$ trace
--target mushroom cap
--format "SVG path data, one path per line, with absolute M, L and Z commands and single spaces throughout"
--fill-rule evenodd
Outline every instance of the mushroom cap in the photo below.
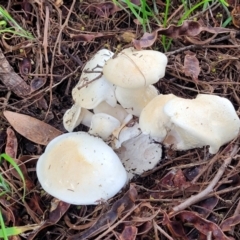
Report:
M 154 168 L 160 160 L 162 156 L 162 148 L 160 144 L 156 143 L 153 142 L 149 136 L 150 135 L 148 135 L 141 134 L 136 137 L 130 139 L 122 143 L 122 144 L 121 148 L 117 149 L 116 152 L 119 157 L 121 160 L 125 168 L 128 173 L 128 180 L 132 179 L 135 175 L 139 175 L 150 169 Z
M 128 115 L 128 113 L 121 105 L 117 104 L 113 107 L 106 103 L 107 102 L 103 102 L 93 109 L 93 110 L 95 114 L 100 113 L 104 113 L 108 114 L 117 119 L 122 123 L 124 120 Z
M 163 110 L 165 104 L 172 99 L 177 98 L 174 94 L 169 94 L 165 95 L 161 94 L 154 98 L 145 106 L 140 115 L 139 121 L 139 125 L 143 134 L 150 134 L 151 137 L 155 140 L 161 142 L 163 141 L 167 134 L 169 129 L 170 117 L 165 114 Z
M 66 111 L 63 117 L 63 123 L 64 127 L 68 132 L 72 132 L 74 129 L 76 127 L 82 122 L 83 125 L 90 127 L 91 121 L 91 120 L 93 113 L 90 112 L 86 109 L 80 107 L 79 105 L 75 104 L 72 107 Z
M 43 155 L 41 155 L 37 163 L 36 171 L 40 183 L 45 191 L 51 195 L 65 202 L 72 204 L 80 204 L 85 205 L 94 204 L 98 204 L 98 201 L 102 199 L 107 200 L 113 196 L 125 185 L 127 178 L 126 172 L 120 160 L 113 150 L 104 142 L 99 138 L 91 136 L 87 133 L 83 132 L 75 132 L 73 133 L 66 133 L 52 140 L 48 145 Z
M 103 113 L 98 113 L 93 115 L 90 128 L 88 133 L 99 137 L 106 141 L 108 139 L 115 129 L 119 128 L 121 124 L 119 120 L 115 118 L 110 115 Z
M 143 108 L 154 98 L 158 95 L 158 91 L 153 85 L 149 85 L 149 86 L 136 89 L 130 89 L 119 87 L 117 85 L 115 93 L 117 100 L 125 110 L 129 113 L 138 117 L 139 117 Z
M 115 87 L 112 83 L 108 82 L 102 74 L 102 68 L 107 60 L 111 58 L 113 54 L 112 52 L 106 49 L 102 49 L 95 54 L 86 64 L 82 72 L 82 74 L 78 83 L 72 90 L 72 95 L 75 103 L 84 108 L 88 109 L 92 109 L 96 107 L 100 103 L 105 100 L 109 105 L 114 106 L 116 105 L 116 99 L 114 93 Z
M 155 83 L 161 78 L 165 75 L 165 70 L 167 63 L 167 57 L 162 53 L 157 51 L 151 50 L 142 50 L 138 51 L 133 48 L 129 48 L 120 52 L 115 58 L 109 59 L 106 63 L 103 68 L 103 73 L 107 80 L 112 83 L 118 86 L 125 88 L 138 88 L 150 85 Z
M 164 105 L 164 112 L 170 119 L 173 125 L 166 141 L 178 150 L 185 150 L 208 145 L 210 146 L 209 151 L 211 154 L 215 154 L 221 146 L 235 138 L 238 135 L 240 127 L 240 121 L 232 104 L 228 99 L 213 95 L 200 94 L 194 99 L 186 99 L 174 98 Z
M 113 149 L 117 149 L 121 147 L 122 143 L 132 138 L 134 138 L 140 135 L 141 134 L 141 130 L 140 130 L 138 122 L 137 124 L 136 122 L 133 126 L 129 127 L 125 126 L 123 128 L 122 126 L 118 129 L 117 129 L 113 132 L 113 136 L 116 137 L 112 140 L 111 145 Z

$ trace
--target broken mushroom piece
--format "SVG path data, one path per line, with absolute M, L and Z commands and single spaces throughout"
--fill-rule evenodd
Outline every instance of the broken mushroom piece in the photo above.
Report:
M 167 63 L 167 57 L 162 53 L 157 51 L 151 50 L 142 50 L 138 51 L 133 48 L 127 48 L 120 52 L 115 58 L 109 59 L 106 63 L 103 68 L 103 73 L 107 80 L 119 87 L 132 89 L 137 88 L 141 88 L 155 83 L 161 78 L 165 75 L 165 70 Z
M 95 114 L 100 113 L 104 113 L 110 115 L 115 118 L 119 120 L 122 124 L 124 120 L 128 115 L 128 113 L 121 105 L 117 104 L 113 107 L 106 103 L 107 102 L 103 102 L 98 105 L 98 106 L 93 109 L 93 111 Z
M 142 110 L 150 101 L 158 95 L 158 90 L 152 85 L 148 85 L 150 86 L 134 89 L 130 89 L 124 88 L 117 86 L 116 89 L 115 93 L 117 100 L 125 110 L 129 113 L 138 117 L 139 117 Z
M 121 160 L 125 168 L 128 173 L 128 179 L 130 180 L 136 175 L 140 175 L 146 171 L 154 168 L 160 160 L 162 156 L 162 148 L 160 144 L 155 142 L 151 139 L 149 135 L 147 135 L 141 134 L 137 136 L 126 141 L 122 143 L 122 146 L 118 149 L 116 151 L 117 154 Z
M 165 95 L 161 94 L 151 100 L 142 111 L 140 115 L 139 121 L 139 125 L 143 134 L 150 134 L 150 135 L 155 141 L 162 142 L 166 136 L 168 132 L 171 125 L 170 121 L 170 117 L 165 114 L 163 110 L 166 103 L 168 102 L 172 99 L 177 98 L 174 94 L 169 94 Z
M 219 149 L 223 145 L 234 139 L 239 134 L 240 126 L 240 121 L 232 104 L 228 99 L 213 95 L 200 94 L 194 99 L 188 99 L 174 98 L 164 105 L 164 113 L 169 117 L 172 124 L 171 129 L 164 142 L 169 145 L 178 150 L 185 150 L 210 145 L 209 152 L 214 155 Z
M 111 106 L 116 106 L 115 89 L 115 85 L 107 81 L 103 75 L 102 70 L 103 65 L 104 66 L 105 62 L 113 56 L 112 52 L 106 49 L 102 49 L 95 54 L 86 64 L 82 72 L 82 74 L 78 83 L 72 90 L 72 95 L 75 103 L 84 108 L 88 109 L 92 109 L 96 107 L 100 102 L 105 101 Z
M 103 113 L 98 113 L 93 115 L 90 128 L 89 130 L 89 134 L 97 136 L 101 138 L 106 142 L 111 135 L 114 130 L 120 127 L 121 124 L 119 120 L 107 114 Z
M 90 127 L 91 123 L 91 118 L 92 120 L 93 113 L 92 113 L 86 109 L 80 107 L 79 105 L 75 104 L 70 108 L 70 109 L 66 111 L 63 117 L 63 123 L 64 127 L 68 132 L 72 132 L 76 126 L 77 127 L 81 122 L 84 126 Z
M 63 201 L 71 204 L 84 205 L 97 204 L 101 200 L 107 200 L 115 195 L 125 185 L 127 178 L 127 174 L 120 160 L 114 151 L 104 142 L 99 138 L 91 136 L 87 133 L 83 132 L 76 132 L 64 134 L 52 140 L 38 160 L 36 170 L 39 181 L 45 191 L 51 195 Z

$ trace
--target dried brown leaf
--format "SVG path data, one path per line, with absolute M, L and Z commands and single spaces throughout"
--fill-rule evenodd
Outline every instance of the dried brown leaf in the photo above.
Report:
M 239 214 L 235 216 L 233 216 L 231 217 L 226 219 L 220 224 L 220 228 L 221 228 L 223 232 L 228 231 L 232 230 L 232 227 L 240 223 L 240 214 Z
M 177 238 L 181 238 L 183 240 L 188 240 L 188 239 L 184 230 L 182 223 L 179 221 L 174 221 L 176 220 L 171 221 L 169 217 L 166 213 L 164 213 L 163 224 L 164 225 L 166 225 L 173 236 Z
M 125 226 L 123 231 L 119 237 L 120 240 L 135 240 L 137 235 L 137 231 L 138 232 L 136 227 L 134 226 Z
M 91 42 L 93 39 L 104 36 L 102 33 L 97 33 L 93 34 L 70 34 L 70 38 L 71 38 L 77 41 L 82 41 Z
M 19 70 L 21 75 L 26 76 L 30 73 L 31 73 L 31 68 L 32 68 L 31 64 L 31 60 L 28 58 L 23 58 L 21 62 L 19 64 Z
M 237 4 L 231 12 L 232 19 L 232 23 L 233 23 L 235 27 L 240 28 L 240 6 L 238 3 L 238 6 Z
M 201 33 L 203 31 L 205 31 L 214 34 L 229 32 L 232 30 L 230 29 L 218 27 L 209 27 L 201 26 L 200 22 L 192 21 L 184 21 L 182 25 L 180 26 L 171 25 L 167 28 L 159 28 L 154 31 L 151 33 L 145 33 L 140 40 L 133 40 L 133 44 L 136 49 L 140 50 L 140 49 L 152 46 L 155 41 L 156 41 L 158 34 L 164 35 L 170 38 L 177 38 L 183 36 L 190 37 L 194 37 Z
M 197 212 L 202 216 L 206 218 L 208 217 L 208 216 L 212 211 L 218 203 L 219 199 L 216 197 L 211 197 L 209 198 L 208 198 L 198 203 L 196 207 L 194 207 L 196 212 Z
M 14 132 L 11 128 L 12 127 L 8 127 L 7 130 L 7 138 L 6 142 L 5 153 L 9 155 L 12 158 L 16 158 L 17 154 L 18 142 L 16 136 Z
M 128 192 L 126 192 L 124 196 L 120 199 L 115 202 L 110 210 L 102 215 L 96 222 L 93 226 L 83 232 L 79 234 L 74 235 L 68 238 L 68 240 L 84 240 L 90 237 L 94 236 L 99 233 L 110 227 L 118 218 L 122 213 L 127 211 L 131 209 L 135 204 L 135 202 L 137 198 L 137 191 L 133 185 L 130 185 L 130 188 Z
M 70 206 L 70 204 L 57 200 L 55 209 L 49 213 L 49 217 L 38 229 L 28 236 L 27 240 L 32 240 L 36 239 L 36 236 L 39 232 L 47 227 L 51 226 L 55 224 L 59 221 L 69 208 Z
M 107 18 L 111 15 L 112 15 L 116 12 L 121 10 L 122 9 L 117 6 L 112 2 L 105 2 L 103 3 L 91 4 L 89 8 L 90 12 L 93 12 L 98 15 L 98 16 Z
M 45 145 L 46 145 L 53 139 L 58 136 L 62 134 L 62 132 L 53 127 L 48 124 L 27 115 L 17 113 L 9 111 L 4 111 L 4 115 L 9 122 L 16 131 L 26 138 L 38 144 Z
M 197 83 L 198 81 L 198 76 L 200 72 L 199 62 L 197 58 L 196 59 L 196 55 L 192 53 L 189 53 L 185 55 L 184 62 L 184 68 L 183 68 L 185 75 L 191 77 L 194 82 Z
M 34 78 L 31 82 L 30 87 L 31 85 L 31 92 L 33 92 L 41 88 L 46 82 L 46 78 Z
M 19 75 L 14 72 L 13 68 L 12 68 L 2 52 L 1 48 L 0 50 L 0 78 L 3 84 L 9 89 L 14 92 L 17 96 L 22 97 L 27 95 L 30 94 L 30 87 Z
M 185 177 L 181 169 L 177 170 L 177 171 L 173 179 L 174 185 L 175 187 L 180 189 L 184 189 L 190 186 L 191 184 L 188 182 L 187 182 Z
M 196 229 L 200 232 L 206 236 L 211 232 L 212 236 L 212 239 L 224 240 L 228 240 L 232 239 L 226 236 L 218 225 L 203 218 L 196 213 L 188 211 L 183 211 L 176 215 L 185 223 L 189 223 L 193 224 Z

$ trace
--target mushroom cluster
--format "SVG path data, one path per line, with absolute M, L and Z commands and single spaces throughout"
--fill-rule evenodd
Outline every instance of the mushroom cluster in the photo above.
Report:
M 171 94 L 166 95 L 160 94 L 153 84 L 164 76 L 168 58 L 161 52 L 150 50 L 143 50 L 137 51 L 131 47 L 115 55 L 105 48 L 99 51 L 86 63 L 79 81 L 72 92 L 74 103 L 71 109 L 67 110 L 63 118 L 64 127 L 69 132 L 58 137 L 49 143 L 44 153 L 39 159 L 37 165 L 37 174 L 43 189 L 52 195 L 64 201 L 74 204 L 97 204 L 100 199 L 107 200 L 113 196 L 133 177 L 155 167 L 162 155 L 162 144 L 177 150 L 186 150 L 199 147 L 209 146 L 209 152 L 213 154 L 217 152 L 222 145 L 232 140 L 238 135 L 240 127 L 240 121 L 231 102 L 225 98 L 212 95 L 200 94 L 194 99 L 183 99 Z M 72 132 L 80 123 L 90 128 L 88 132 Z

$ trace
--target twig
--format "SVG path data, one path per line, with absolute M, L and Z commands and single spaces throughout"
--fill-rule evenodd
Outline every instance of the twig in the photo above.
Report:
M 156 229 L 160 231 L 158 232 L 160 232 L 169 240 L 174 240 L 171 236 L 166 233 L 159 225 L 158 226 L 154 220 L 153 223 L 153 224 L 155 228 L 158 228 Z
M 57 37 L 56 42 L 53 49 L 52 55 L 52 59 L 50 69 L 50 87 L 49 85 L 50 90 L 52 90 L 53 82 L 53 71 L 55 56 L 56 49 L 58 44 L 60 49 L 60 44 L 62 33 L 64 29 L 67 25 L 70 17 L 73 11 L 74 6 L 76 2 L 76 0 L 73 0 L 67 16 L 63 24 L 62 24 Z M 46 114 L 45 118 L 45 120 L 50 110 L 50 108 L 52 100 L 52 91 L 50 91 L 50 98 L 49 103 L 50 101 L 49 107 Z
M 197 45 L 193 44 L 195 45 L 191 45 L 183 47 L 174 51 L 164 53 L 168 56 L 173 55 L 175 55 L 181 52 L 188 50 L 190 50 L 202 48 L 207 48 L 210 46 L 208 45 Z M 222 38 L 213 39 L 209 44 L 217 43 L 231 38 L 231 34 L 229 34 L 229 35 L 221 37 Z M 236 35 L 240 35 L 240 31 L 236 31 L 235 33 Z
M 238 145 L 235 145 L 229 157 L 225 159 L 223 163 L 219 169 L 217 173 L 206 189 L 196 195 L 194 195 L 189 198 L 180 204 L 174 207 L 172 213 L 180 211 L 185 209 L 193 204 L 194 204 L 200 201 L 205 198 L 208 194 L 212 192 L 215 186 L 219 181 L 228 165 L 230 164 L 232 159 L 236 154 L 239 149 L 238 150 Z

